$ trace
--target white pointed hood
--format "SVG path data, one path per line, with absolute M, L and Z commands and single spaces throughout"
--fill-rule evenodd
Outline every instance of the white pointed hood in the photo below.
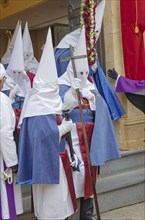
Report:
M 6 71 L 3 65 L 3 64 L 0 63 L 0 80 L 2 80 L 5 75 Z
M 35 74 L 37 70 L 39 62 L 38 64 L 38 62 L 34 56 L 33 46 L 32 43 L 30 34 L 28 26 L 28 24 L 26 21 L 25 28 L 23 34 L 23 44 L 24 60 L 25 70 L 31 72 Z
M 33 87 L 27 96 L 25 100 L 20 119 L 19 124 L 19 125 L 22 124 L 23 119 L 27 117 L 38 116 L 42 115 L 55 114 L 61 114 L 62 112 L 62 103 L 61 99 L 59 95 L 59 90 L 57 74 L 56 66 L 52 42 L 51 29 L 49 29 L 45 45 L 40 62 L 34 81 Z
M 35 79 L 35 84 L 36 82 L 39 83 L 43 82 L 45 83 L 56 82 L 58 81 L 56 65 L 54 56 L 54 52 L 53 48 L 52 41 L 51 29 L 49 27 L 49 29 L 45 45 L 40 62 Z
M 10 42 L 8 46 L 7 50 L 3 56 L 1 60 L 1 63 L 4 65 L 9 64 L 10 59 L 12 52 L 15 42 L 19 27 L 19 26 L 21 22 L 18 20 L 16 27 Z
M 102 24 L 104 12 L 105 8 L 106 0 L 102 0 L 98 6 L 96 7 L 95 16 L 95 20 L 96 24 L 95 28 L 96 34 L 96 39 L 97 41 L 100 35 Z
M 22 40 L 21 25 L 19 25 L 19 27 L 16 38 L 13 50 L 11 56 L 9 64 L 6 71 L 6 75 L 7 79 L 4 86 L 3 90 L 11 89 L 16 85 L 18 86 L 19 90 L 18 94 L 16 95 L 20 96 L 25 97 L 27 93 L 30 89 L 31 88 L 30 83 L 29 77 L 27 76 L 25 71 L 24 70 L 24 64 L 23 49 Z
M 57 46 L 56 48 L 69 48 L 69 45 L 72 45 L 70 46 L 75 47 L 78 42 L 79 36 L 80 38 L 81 28 L 79 28 L 74 31 L 66 35 L 60 42 Z
M 86 84 L 88 88 L 88 86 L 94 86 L 87 80 L 89 73 L 89 68 L 87 56 L 86 41 L 85 35 L 85 31 L 84 26 L 81 31 L 81 34 L 78 42 L 74 50 L 74 56 L 86 55 L 86 58 L 75 59 L 75 64 L 77 73 L 77 77 L 81 79 L 82 84 L 82 88 L 86 88 Z M 71 82 L 73 81 L 74 75 L 73 69 L 72 66 L 72 61 L 70 61 L 67 68 L 66 72 L 59 78 L 59 84 L 64 84 L 70 86 L 71 86 Z M 91 88 L 94 89 L 94 87 Z

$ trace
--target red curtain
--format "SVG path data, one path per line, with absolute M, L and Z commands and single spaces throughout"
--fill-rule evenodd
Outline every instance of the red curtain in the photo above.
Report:
M 143 34 L 145 30 L 145 0 L 120 0 L 120 5 L 121 21 L 122 37 L 122 41 L 124 60 L 124 64 L 126 77 L 131 78 L 129 79 L 140 80 L 145 79 L 145 54 L 144 43 Z M 135 32 L 135 26 L 138 26 L 138 33 Z

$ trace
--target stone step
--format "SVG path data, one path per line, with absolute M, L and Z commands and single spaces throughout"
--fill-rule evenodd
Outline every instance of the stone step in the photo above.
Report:
M 103 178 L 98 180 L 96 187 L 98 195 L 98 198 L 100 206 L 100 211 L 103 212 L 129 205 L 135 204 L 139 202 L 143 202 L 145 198 L 145 190 L 144 192 L 145 186 L 145 169 L 141 167 L 141 168 L 136 169 L 131 171 L 129 171 L 112 176 Z
M 144 201 L 145 195 L 145 190 L 144 192 L 145 184 L 145 150 L 139 150 L 141 151 L 126 152 L 122 152 L 122 158 L 117 160 L 113 160 L 106 163 L 101 169 L 101 178 L 97 180 L 97 184 L 96 186 L 100 208 L 101 213 L 128 205 L 136 204 L 136 203 Z M 28 212 L 31 206 L 31 195 L 30 197 L 31 188 L 28 184 L 23 187 L 23 192 L 24 210 Z M 76 215 L 73 219 L 77 219 Z
M 128 170 L 136 169 L 140 167 L 144 167 L 145 165 L 145 150 L 139 150 L 135 151 L 123 151 L 121 154 L 122 158 L 120 159 L 109 161 L 103 166 L 100 169 L 100 173 L 101 177 L 104 177 L 117 174 L 119 173 L 126 172 Z
M 100 210 L 100 213 L 102 213 L 115 209 L 130 205 L 136 204 L 144 201 L 145 199 L 145 190 L 144 192 L 145 186 L 145 169 L 141 167 L 141 168 L 136 169 L 129 172 L 128 171 L 120 174 L 109 176 L 111 177 L 106 177 L 99 179 L 96 185 L 96 189 L 98 197 L 98 201 Z M 78 220 L 79 212 L 71 216 L 70 220 Z M 94 216 L 96 213 L 94 209 L 94 211 Z M 78 202 L 78 206 L 80 205 Z

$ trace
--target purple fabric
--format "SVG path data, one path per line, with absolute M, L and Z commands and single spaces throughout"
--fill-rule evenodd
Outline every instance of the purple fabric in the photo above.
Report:
M 9 210 L 10 220 L 17 220 L 16 211 L 15 203 L 14 194 L 13 184 L 8 184 L 7 180 L 6 182 L 5 180 L 7 194 L 8 202 Z M 5 163 L 4 165 L 4 169 L 6 169 Z
M 0 220 L 2 220 L 2 212 L 1 199 L 1 193 L 0 195 Z
M 120 76 L 118 80 L 116 88 L 116 92 L 120 92 L 133 93 L 137 92 L 141 90 L 145 89 L 145 80 L 132 80 L 127 78 L 123 76 Z

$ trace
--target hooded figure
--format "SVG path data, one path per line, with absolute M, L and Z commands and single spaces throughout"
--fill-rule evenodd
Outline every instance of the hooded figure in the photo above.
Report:
M 18 162 L 16 150 L 16 145 L 14 141 L 13 133 L 15 128 L 15 116 L 9 99 L 5 94 L 0 91 L 0 220 L 8 219 L 15 220 L 17 214 L 23 214 L 22 199 L 21 190 L 20 186 L 15 185 L 15 174 Z M 5 74 L 5 70 L 2 64 L 0 64 L 0 90 L 1 90 L 4 83 L 5 78 L 6 80 Z
M 19 25 L 15 42 L 14 46 L 9 63 L 9 64 L 6 71 L 6 75 L 7 79 L 5 83 L 3 88 L 3 92 L 8 95 L 12 103 L 12 106 L 14 109 L 16 116 L 17 123 L 15 124 L 18 124 L 18 122 L 21 110 L 23 105 L 24 99 L 28 91 L 30 90 L 31 86 L 29 78 L 26 73 L 24 69 L 24 65 L 23 48 L 22 40 L 21 25 Z
M 103 165 L 106 161 L 118 158 L 120 158 L 119 146 L 118 145 L 115 133 L 109 112 L 106 103 L 99 93 L 93 80 L 89 75 L 89 70 L 87 58 L 75 59 L 77 75 L 77 80 L 74 76 L 71 61 L 69 63 L 66 72 L 59 78 L 60 90 L 60 94 L 64 103 L 63 108 L 71 110 L 69 116 L 74 123 L 71 133 L 74 150 L 81 161 L 80 168 L 80 173 L 73 172 L 73 175 L 77 198 L 81 198 L 80 215 L 80 220 L 94 220 L 93 213 L 93 199 L 89 197 L 91 197 L 93 193 L 92 188 L 90 174 L 89 176 L 88 163 L 82 130 L 82 123 L 80 117 L 80 113 L 78 108 L 78 104 L 76 96 L 75 89 L 78 88 L 80 92 L 81 96 L 81 101 L 85 120 L 85 124 L 90 152 L 91 162 L 93 167 L 94 177 L 96 181 L 96 167 Z M 85 55 L 87 54 L 85 36 L 85 30 L 83 27 L 81 33 L 78 43 L 74 49 L 74 56 Z
M 26 74 L 26 73 L 24 69 L 24 64 L 23 49 L 22 38 L 22 34 L 21 25 L 19 25 L 19 27 L 16 38 L 14 46 L 10 60 L 7 68 L 6 73 L 7 80 L 4 86 L 4 90 L 9 90 L 14 89 L 15 91 L 15 96 L 16 94 L 21 97 L 25 97 L 27 93 L 30 89 L 31 88 L 29 78 Z
M 30 33 L 28 28 L 28 24 L 26 21 L 25 28 L 23 34 L 23 44 L 24 60 L 25 70 L 31 81 L 31 85 L 33 81 L 33 79 L 36 73 L 38 68 L 38 64 L 39 64 L 35 57 L 34 56 L 33 46 L 32 43 Z
M 72 201 L 70 195 L 66 177 L 60 156 L 59 142 L 61 137 L 70 130 L 72 126 L 72 122 L 67 122 L 63 120 L 61 125 L 58 126 L 56 120 L 56 115 L 60 115 L 62 111 L 62 102 L 59 94 L 59 90 L 57 74 L 52 43 L 51 30 L 49 29 L 45 45 L 43 52 L 34 82 L 33 88 L 29 92 L 26 97 L 19 122 L 21 129 L 19 147 L 19 167 L 17 181 L 18 184 L 33 184 L 33 192 L 35 216 L 39 219 L 64 219 L 72 214 L 76 211 L 76 207 Z
M 10 59 L 13 49 L 15 42 L 19 27 L 21 23 L 18 19 L 18 21 L 12 37 L 7 49 L 7 50 L 3 56 L 1 60 L 1 62 L 5 67 L 6 69 L 9 63 Z
M 106 102 L 112 119 L 114 120 L 118 120 L 125 112 L 118 98 L 114 92 L 105 75 L 101 67 L 98 58 L 98 56 L 96 62 L 92 67 L 89 68 L 89 73 L 93 78 L 99 92 Z M 57 46 L 55 52 L 55 56 L 57 68 L 58 76 L 60 76 L 66 71 L 69 61 L 65 61 L 61 62 L 60 59 L 61 58 L 70 56 L 70 53 L 69 46 L 75 47 L 78 42 L 78 40 L 80 36 L 81 29 L 79 28 L 64 37 Z M 96 14 L 95 18 L 96 22 L 96 38 L 98 41 L 98 39 L 100 35 L 103 18 L 106 0 L 102 0 L 96 9 Z

